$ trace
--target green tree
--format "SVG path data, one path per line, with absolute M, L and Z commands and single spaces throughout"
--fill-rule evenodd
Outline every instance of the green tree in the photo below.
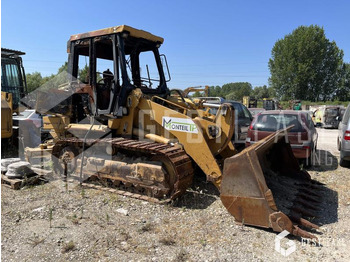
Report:
M 268 96 L 266 97 L 271 98 L 275 98 L 277 96 L 276 91 L 273 87 L 268 87 Z
M 271 75 L 269 80 L 270 84 L 276 91 L 277 96 L 282 99 L 300 99 L 313 101 L 326 100 L 332 99 L 340 83 L 343 61 L 343 51 L 337 47 L 336 43 L 327 39 L 325 35 L 324 29 L 316 25 L 309 26 L 300 26 L 291 33 L 276 42 L 272 50 L 272 57 L 269 61 L 269 67 Z
M 349 101 L 350 99 L 350 63 L 344 63 L 343 68 L 343 72 L 341 82 L 339 87 L 336 92 L 336 96 L 337 100 L 342 101 Z
M 247 82 L 234 82 L 236 83 L 232 83 L 224 84 L 221 89 L 221 96 L 225 97 L 226 99 L 235 100 L 242 100 L 243 98 L 243 96 L 250 96 L 253 89 L 251 84 Z
M 40 87 L 45 88 L 56 88 L 60 85 L 67 82 L 67 68 L 68 64 L 66 61 L 58 70 L 57 74 L 52 74 L 49 76 L 42 77 L 41 73 L 37 72 L 26 74 L 26 77 L 28 92 L 29 93 Z
M 26 78 L 28 93 L 32 92 L 33 91 L 37 88 L 41 86 L 42 82 L 42 78 L 41 73 L 37 72 L 33 72 L 35 73 L 30 73 L 26 74 Z
M 201 95 L 200 91 L 195 91 L 193 95 L 191 96 L 194 97 L 202 97 L 202 93 Z
M 257 99 L 259 99 L 268 98 L 269 96 L 269 91 L 266 85 L 262 86 L 256 87 L 252 90 L 251 96 Z
M 80 81 L 84 82 L 88 82 L 89 68 L 89 67 L 90 66 L 86 65 L 81 69 L 79 70 L 78 77 Z
M 68 82 L 67 73 L 67 71 L 68 63 L 66 62 L 58 69 L 57 74 L 53 74 L 49 76 L 43 78 L 42 84 L 44 88 L 48 88 L 46 89 L 53 88 L 58 88 L 58 86 Z
M 220 97 L 221 95 L 221 87 L 219 86 L 210 86 L 209 89 L 209 96 L 214 97 Z

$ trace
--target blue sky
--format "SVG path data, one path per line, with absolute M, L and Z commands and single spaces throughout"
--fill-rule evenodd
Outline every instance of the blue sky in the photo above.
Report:
M 324 27 L 327 37 L 336 42 L 339 48 L 344 49 L 344 62 L 350 62 L 350 1 L 344 0 L 333 1 L 315 0 L 305 0 L 283 1 L 279 0 L 233 1 L 116 1 L 35 1 L 3 0 L 1 8 L 1 46 L 26 52 L 24 63 L 27 72 L 40 71 L 43 76 L 53 74 L 67 59 L 66 44 L 70 35 L 122 24 L 126 24 L 166 38 L 160 52 L 166 54 L 172 78 L 169 88 L 182 88 L 201 85 L 221 85 L 231 82 L 249 82 L 254 86 L 267 85 L 269 76 L 268 61 L 271 56 L 271 50 L 275 42 L 291 32 L 300 25 L 316 24 Z

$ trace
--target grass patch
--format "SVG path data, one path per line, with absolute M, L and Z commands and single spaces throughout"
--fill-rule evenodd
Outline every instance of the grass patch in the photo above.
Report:
M 52 227 L 53 213 L 53 208 L 50 207 L 49 210 L 49 223 L 51 229 Z
M 76 247 L 73 241 L 69 241 L 69 242 L 64 244 L 61 251 L 63 253 L 67 253 L 76 249 Z
M 176 262 L 180 262 L 185 261 L 188 259 L 188 255 L 187 251 L 183 248 L 182 248 L 178 251 L 180 252 L 177 252 L 175 259 L 172 261 Z
M 138 229 L 139 234 L 140 233 L 142 233 L 152 231 L 154 228 L 153 224 L 149 222 L 148 222 L 144 224 Z
M 158 241 L 162 244 L 166 246 L 170 246 L 175 245 L 176 242 L 175 241 L 172 237 L 168 236 L 165 236 L 163 237 Z
M 70 220 L 74 225 L 79 225 L 80 223 L 80 221 L 82 217 L 77 217 L 77 215 L 75 214 L 72 216 L 67 216 L 66 218 Z

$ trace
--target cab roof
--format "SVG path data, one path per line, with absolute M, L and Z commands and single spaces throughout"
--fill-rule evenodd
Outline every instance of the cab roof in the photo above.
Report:
M 128 32 L 130 36 L 137 38 L 141 38 L 154 42 L 158 42 L 162 44 L 164 40 L 162 37 L 156 36 L 148 32 L 141 30 L 125 25 L 119 25 L 121 26 L 116 26 L 89 32 L 72 35 L 69 40 L 69 41 L 73 41 L 88 38 L 99 36 L 114 34 L 124 32 Z
M 5 48 L 1 48 L 1 56 L 4 57 L 12 57 L 18 55 L 16 56 L 25 55 L 25 53 L 21 51 Z

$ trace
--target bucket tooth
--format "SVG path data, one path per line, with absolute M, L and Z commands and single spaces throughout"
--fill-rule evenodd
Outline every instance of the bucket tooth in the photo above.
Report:
M 310 228 L 315 229 L 319 229 L 319 226 L 303 218 L 300 218 L 299 223 L 300 225 Z
M 299 225 L 312 229 L 319 229 L 319 226 L 301 217 L 301 214 L 292 212 L 289 216 L 291 220 Z
M 296 236 L 298 236 L 304 238 L 317 239 L 318 241 L 318 238 L 314 235 L 302 229 L 295 225 L 293 227 L 292 234 Z

